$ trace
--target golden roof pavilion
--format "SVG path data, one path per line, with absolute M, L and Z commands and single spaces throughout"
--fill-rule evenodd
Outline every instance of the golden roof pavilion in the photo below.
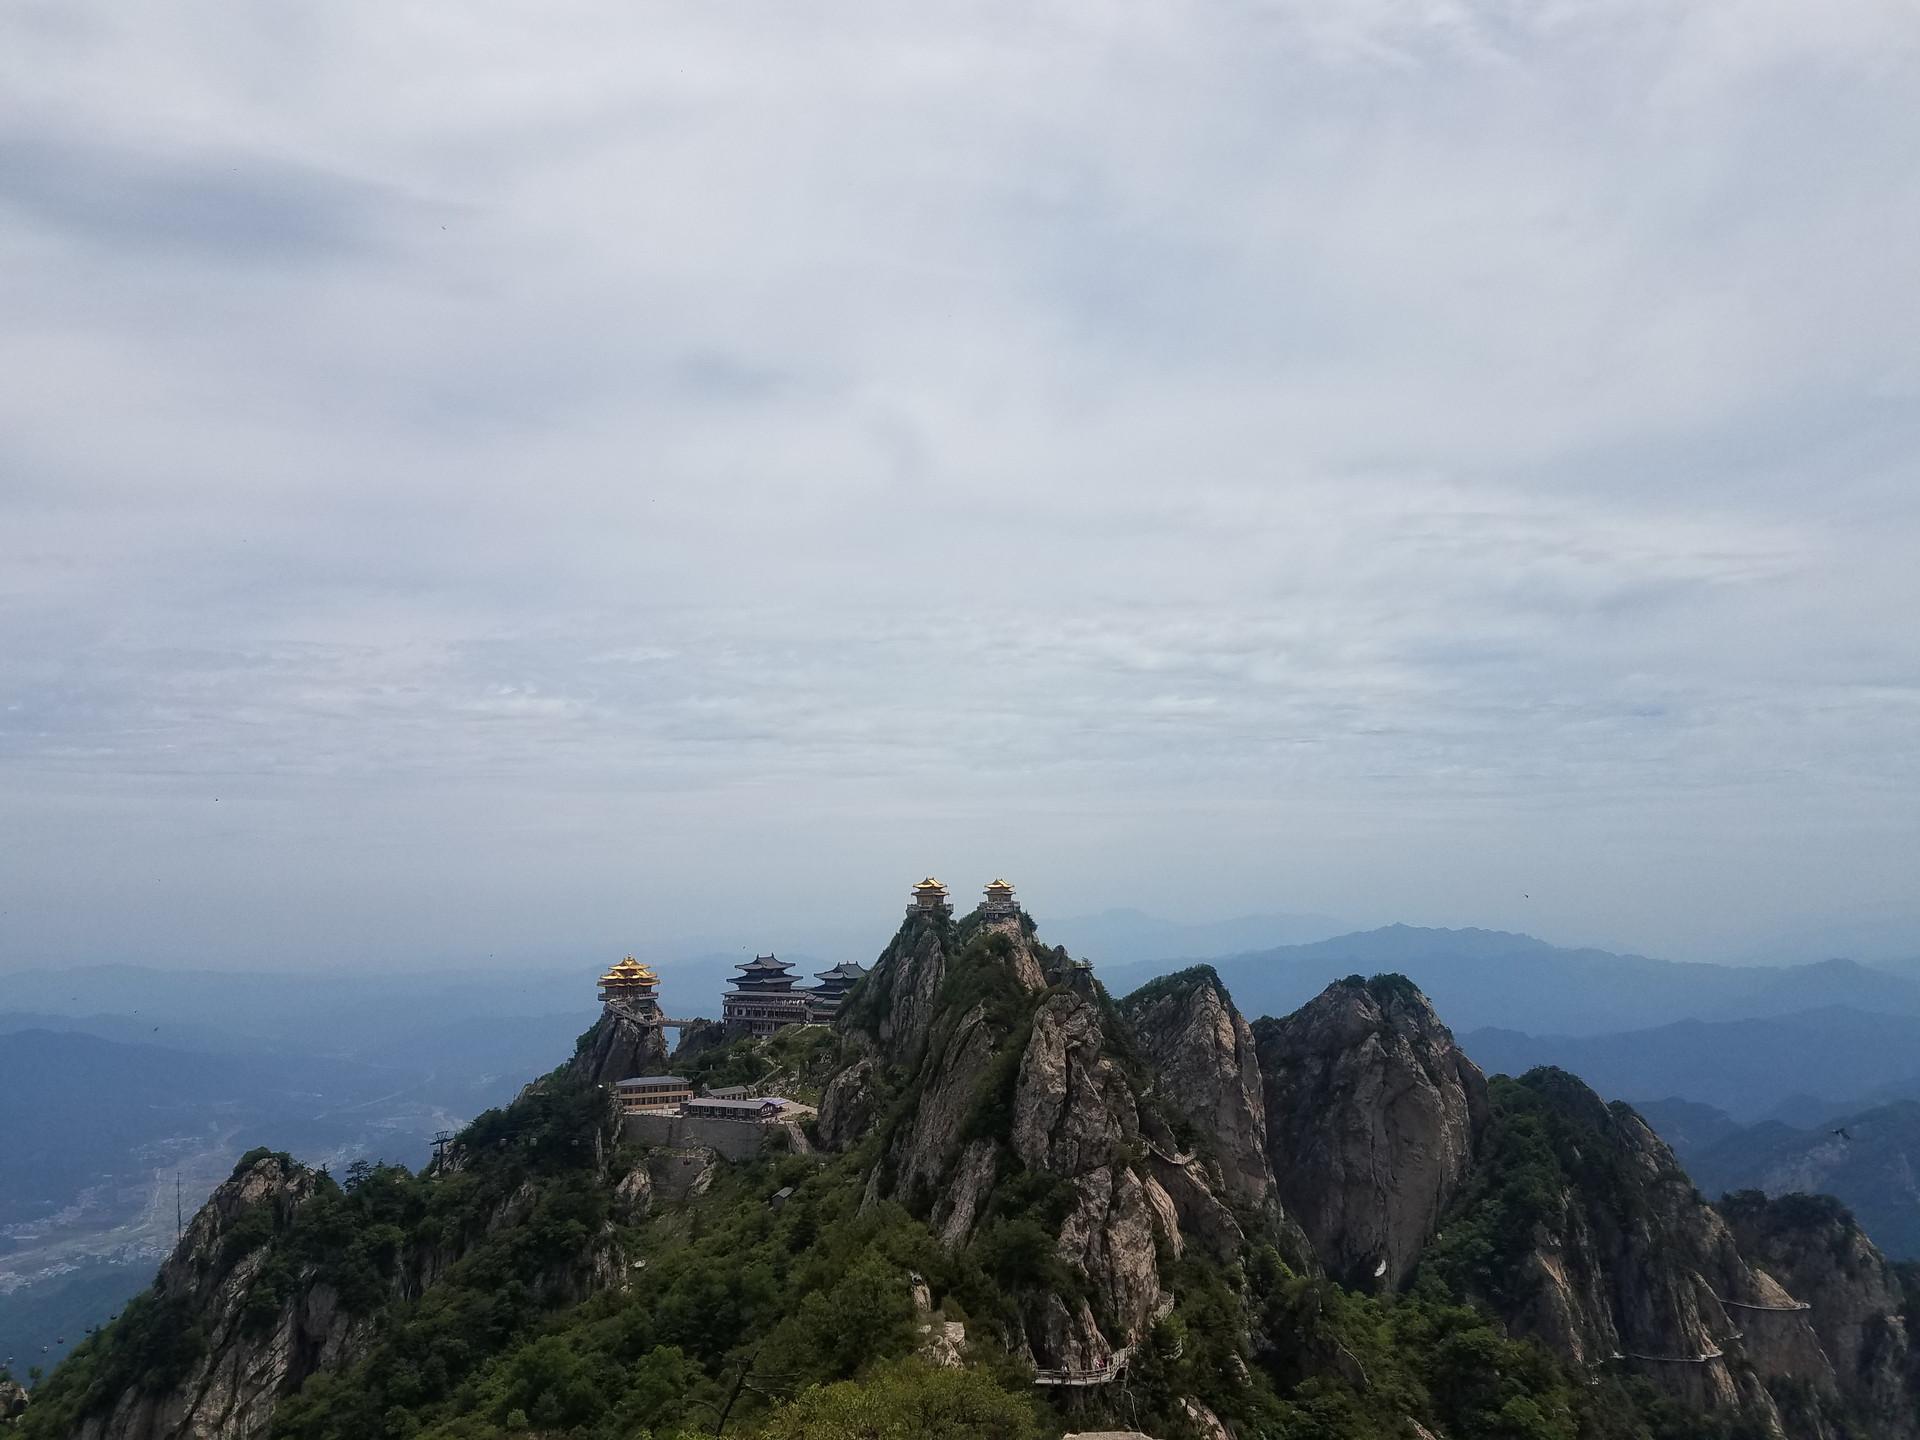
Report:
M 631 956 L 627 956 L 608 970 L 599 980 L 599 998 L 604 1003 L 620 1003 L 644 1018 L 658 1015 L 657 976 L 654 971 Z
M 929 911 L 946 906 L 949 902 L 949 893 L 947 887 L 931 875 L 913 887 L 909 913 Z
M 655 972 L 629 954 L 599 978 L 602 985 L 614 984 L 626 986 L 633 985 L 653 985 L 659 982 Z

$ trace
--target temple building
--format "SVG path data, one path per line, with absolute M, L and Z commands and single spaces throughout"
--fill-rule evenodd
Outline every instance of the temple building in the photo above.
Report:
M 722 1024 L 735 1031 L 756 1036 L 770 1035 L 787 1026 L 808 1023 L 809 1005 L 807 992 L 795 990 L 797 979 L 789 964 L 770 954 L 742 964 L 730 990 L 723 997 Z
M 1019 909 L 1012 884 L 1004 879 L 995 879 L 987 884 L 984 890 L 983 913 L 990 917 L 1018 917 Z
M 628 955 L 599 978 L 599 998 L 603 1003 L 618 1004 L 642 1020 L 656 1020 L 660 1014 L 658 999 L 658 976 L 649 968 Z
M 950 907 L 950 897 L 947 887 L 930 875 L 912 889 L 908 915 L 933 914 Z
M 837 1016 L 849 991 L 867 972 L 867 968 L 854 962 L 845 962 L 815 974 L 820 983 L 806 992 L 810 1019 L 815 1023 L 828 1023 Z
M 668 1075 L 652 1075 L 627 1078 L 616 1083 L 616 1091 L 623 1114 L 655 1113 L 673 1111 L 694 1098 L 691 1083 L 683 1077 Z

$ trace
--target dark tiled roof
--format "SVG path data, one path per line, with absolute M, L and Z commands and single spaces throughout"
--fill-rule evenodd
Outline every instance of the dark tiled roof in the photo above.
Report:
M 790 962 L 779 961 L 775 955 L 770 954 L 765 956 L 756 956 L 751 962 L 740 962 L 737 968 L 744 973 L 755 973 L 785 974 L 791 970 Z
M 865 977 L 867 968 L 855 962 L 843 962 L 816 974 L 816 978 L 823 980 L 842 979 L 853 981 Z

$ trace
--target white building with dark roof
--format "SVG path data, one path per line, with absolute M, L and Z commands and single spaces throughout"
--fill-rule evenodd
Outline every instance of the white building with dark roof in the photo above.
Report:
M 694 1097 L 691 1082 L 683 1077 L 668 1075 L 652 1075 L 626 1078 L 618 1082 L 615 1087 L 622 1113 L 631 1114 L 676 1110 Z

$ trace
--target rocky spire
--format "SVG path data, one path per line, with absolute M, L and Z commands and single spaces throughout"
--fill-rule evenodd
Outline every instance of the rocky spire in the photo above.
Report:
M 1190 1150 L 1196 1143 L 1216 1161 L 1223 1192 L 1240 1204 L 1260 1206 L 1274 1199 L 1275 1186 L 1266 1151 L 1267 1120 L 1263 1088 L 1253 1032 L 1211 967 L 1198 966 L 1152 982 L 1121 1002 L 1122 1011 L 1130 1022 L 1153 1075 L 1152 1092 L 1181 1126 L 1182 1146 Z
M 1351 978 L 1334 983 L 1313 1001 L 1283 1020 L 1262 1019 L 1253 1028 L 1264 1089 L 1267 1153 L 1282 1204 L 1306 1234 L 1329 1274 L 1356 1288 L 1396 1288 L 1405 1281 L 1443 1214 L 1465 1184 L 1487 1113 L 1485 1080 L 1415 986 L 1398 975 Z
M 1037 1272 L 1019 1301 L 1020 1326 L 1003 1340 L 1044 1368 L 1091 1371 L 1145 1336 L 1168 1302 L 1159 1269 L 1161 1248 L 1178 1255 L 1184 1244 L 1178 1202 L 1156 1175 L 1152 1148 L 1169 1154 L 1177 1142 L 1156 1113 L 1143 1114 L 1123 1021 L 1088 974 L 1032 936 L 1017 911 L 948 920 L 936 913 L 912 913 L 839 1022 L 848 1056 L 825 1090 L 818 1127 L 823 1141 L 840 1149 L 860 1144 L 884 1117 L 868 1182 L 869 1199 L 892 1198 L 927 1218 L 945 1245 L 958 1251 L 1017 1227 L 1040 1224 L 1074 1283 L 1052 1286 Z M 1181 1177 L 1189 1208 L 1211 1208 L 1229 1230 L 1233 1220 L 1200 1173 Z
M 645 1022 L 616 1005 L 608 1004 L 593 1027 L 581 1037 L 570 1067 L 593 1083 L 607 1086 L 632 1076 L 659 1072 L 666 1063 L 668 1051 L 661 1027 Z

